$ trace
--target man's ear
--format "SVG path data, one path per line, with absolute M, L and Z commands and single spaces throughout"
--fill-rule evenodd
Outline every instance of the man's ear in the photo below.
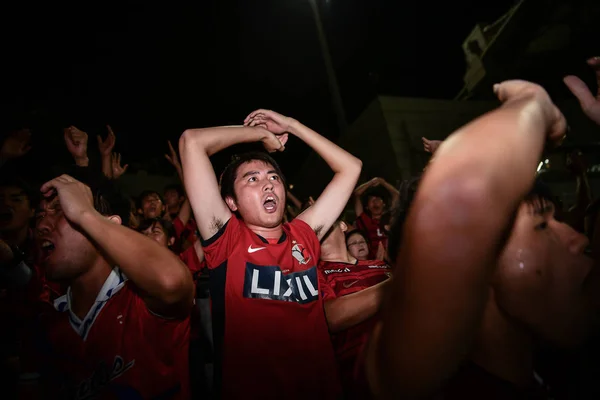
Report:
M 340 228 L 343 233 L 346 233 L 348 230 L 348 226 L 345 222 L 341 221 L 339 224 Z
M 235 201 L 231 196 L 227 196 L 225 199 L 225 201 L 227 205 L 232 212 L 236 212 L 238 209 L 237 205 Z
M 170 247 L 174 245 L 175 241 L 175 237 L 171 237 L 168 242 L 168 247 Z
M 122 220 L 121 220 L 120 216 L 116 215 L 114 215 L 106 217 L 108 220 L 116 224 L 120 225 L 122 224 Z

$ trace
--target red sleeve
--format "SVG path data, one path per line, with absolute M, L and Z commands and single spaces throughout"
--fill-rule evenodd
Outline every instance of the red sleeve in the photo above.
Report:
M 319 290 L 322 296 L 325 301 L 330 300 L 337 298 L 335 291 L 331 284 L 327 280 L 327 278 L 323 272 L 322 268 L 318 268 L 317 271 L 318 278 Z
M 236 245 L 238 244 L 244 232 L 244 224 L 236 216 L 232 215 L 231 217 L 219 231 L 208 240 L 202 240 L 201 242 L 205 255 L 206 264 L 209 269 L 216 268 L 226 261 Z
M 190 271 L 194 274 L 202 270 L 206 266 L 204 262 L 200 262 L 196 253 L 194 246 L 191 246 L 179 255 L 181 260 L 187 265 Z
M 179 217 L 176 217 L 173 221 L 173 225 L 175 230 L 176 238 L 180 238 L 185 228 L 185 227 L 183 224 L 183 223 Z

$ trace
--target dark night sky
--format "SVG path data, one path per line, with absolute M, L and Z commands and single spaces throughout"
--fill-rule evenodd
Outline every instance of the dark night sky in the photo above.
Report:
M 185 128 L 239 123 L 255 108 L 271 108 L 294 117 L 334 140 L 337 135 L 322 57 L 308 0 L 253 0 L 241 1 L 207 0 L 184 5 L 163 3 L 158 7 L 141 1 L 57 3 L 18 2 L 18 9 L 3 13 L 2 57 L 5 70 L 1 83 L 5 111 L 15 112 L 36 109 L 43 128 L 36 132 L 34 157 L 45 161 L 60 154 L 61 159 L 68 160 L 62 145 L 60 127 L 73 123 L 92 134 L 104 132 L 104 125 L 109 122 L 117 134 L 117 149 L 129 163 L 163 158 L 167 139 L 175 140 Z M 391 0 L 322 0 L 322 14 L 348 118 L 351 122 L 377 93 L 423 97 L 452 98 L 460 90 L 465 69 L 461 43 L 478 21 L 492 22 L 509 9 L 512 0 L 485 1 L 462 0 L 437 4 Z M 309 151 L 306 146 L 293 141 L 280 159 L 289 176 Z M 170 172 L 168 163 L 161 161 L 153 165 Z M 90 153 L 95 153 L 95 141 L 90 143 Z

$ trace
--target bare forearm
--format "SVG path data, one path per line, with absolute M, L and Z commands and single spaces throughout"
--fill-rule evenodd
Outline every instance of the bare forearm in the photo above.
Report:
M 190 129 L 185 131 L 181 137 L 180 146 L 180 150 L 187 149 L 189 143 L 193 143 L 200 148 L 206 151 L 206 155 L 210 156 L 224 149 L 239 143 L 250 143 L 263 140 L 266 136 L 264 130 L 256 127 L 234 126 L 218 127 L 198 129 Z M 182 158 L 185 156 L 182 151 Z
M 375 315 L 379 309 L 383 298 L 384 292 L 389 285 L 390 279 L 356 293 L 344 296 L 325 302 L 324 308 L 330 331 L 333 333 L 339 332 L 361 323 Z
M 178 214 L 178 217 L 181 221 L 184 227 L 189 221 L 191 217 L 191 206 L 189 201 L 190 200 L 186 198 L 186 199 L 182 205 L 181 204 L 180 210 Z
M 171 252 L 145 236 L 114 222 L 113 222 L 95 212 L 85 215 L 80 226 L 114 264 L 118 266 L 133 283 L 151 297 L 162 301 L 167 304 L 175 304 L 185 299 L 193 290 L 193 283 L 190 275 L 184 264 Z
M 102 171 L 105 176 L 111 180 L 113 176 L 112 171 L 111 158 L 110 153 L 108 156 L 104 155 L 102 155 Z
M 359 174 L 363 163 L 360 160 L 319 134 L 295 120 L 290 126 L 290 132 L 303 141 L 317 153 L 327 163 L 334 173 L 345 173 L 350 171 L 354 174 L 357 169 Z

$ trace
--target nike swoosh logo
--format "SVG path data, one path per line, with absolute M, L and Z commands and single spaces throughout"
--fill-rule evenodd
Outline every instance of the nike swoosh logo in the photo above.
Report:
M 248 248 L 248 253 L 251 253 L 249 254 L 265 249 L 265 247 L 253 248 L 252 249 L 252 245 L 251 244 Z
M 343 283 L 344 288 L 349 288 L 358 282 L 360 281 L 358 280 L 348 283 L 344 283 L 346 282 Z

